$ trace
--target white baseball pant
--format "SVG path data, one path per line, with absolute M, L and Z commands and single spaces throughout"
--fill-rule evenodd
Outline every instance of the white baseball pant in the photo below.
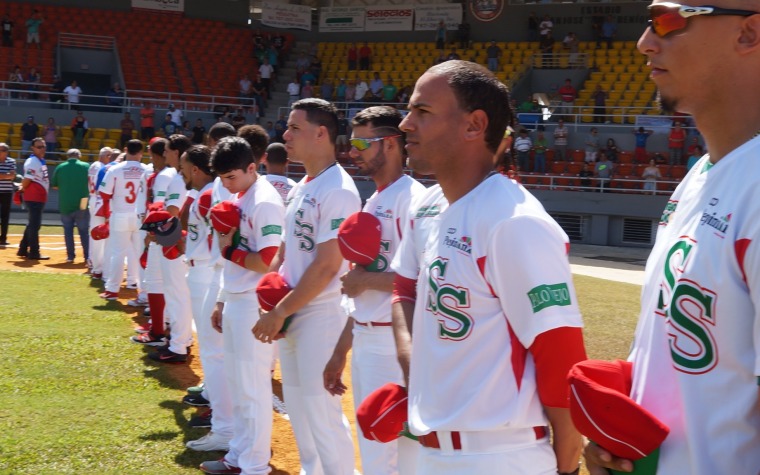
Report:
M 138 217 L 133 213 L 112 213 L 110 218 L 109 235 L 105 249 L 104 264 L 104 278 L 106 278 L 105 290 L 109 292 L 119 292 L 123 278 L 125 258 L 127 263 L 127 283 L 140 283 L 139 271 L 139 257 L 144 244 L 140 239 Z
M 192 343 L 192 318 L 191 297 L 186 278 L 187 266 L 182 256 L 172 260 L 165 258 L 161 252 L 160 263 L 163 280 L 164 296 L 166 303 L 166 312 L 171 329 L 171 336 L 169 350 L 177 354 L 187 354 L 187 349 Z
M 95 240 L 90 235 L 89 242 L 89 255 L 93 274 L 103 274 L 104 270 L 104 252 L 107 240 Z M 91 210 L 90 217 L 90 231 L 97 226 L 105 223 L 105 218 L 99 216 L 95 216 Z
M 211 315 L 216 304 L 220 283 L 222 267 L 210 265 L 210 261 L 190 261 L 187 276 L 188 287 L 190 291 L 192 311 L 195 322 L 199 348 L 199 353 L 204 375 L 204 396 L 209 400 L 212 411 L 211 429 L 214 433 L 227 438 L 231 438 L 233 434 L 233 423 L 232 402 L 226 378 L 224 367 L 224 336 L 214 329 L 211 324 Z
M 149 294 L 164 294 L 163 280 L 161 268 L 161 260 L 164 259 L 161 246 L 154 242 L 149 242 L 148 255 L 147 265 L 143 277 L 142 288 Z
M 272 346 L 256 340 L 251 330 L 259 318 L 258 299 L 255 292 L 227 293 L 223 314 L 224 365 L 233 405 L 233 433 L 229 451 L 225 456 L 225 460 L 241 469 L 242 473 L 248 475 L 264 475 L 270 473 L 269 461 L 271 455 L 272 415 L 272 391 L 270 367 L 272 356 Z
M 348 422 L 342 412 L 340 397 L 330 395 L 325 389 L 323 383 L 323 370 L 332 353 L 347 318 L 336 297 L 335 301 L 309 305 L 300 310 L 294 318 L 284 338 L 280 340 L 280 360 L 283 382 L 283 392 L 298 448 L 303 475 L 354 475 L 353 443 Z

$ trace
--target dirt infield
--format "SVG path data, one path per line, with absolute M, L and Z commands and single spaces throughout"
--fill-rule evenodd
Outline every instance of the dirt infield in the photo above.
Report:
M 74 264 L 67 264 L 64 240 L 62 235 L 40 235 L 41 254 L 52 258 L 46 261 L 31 261 L 16 256 L 21 235 L 9 233 L 8 240 L 12 244 L 4 248 L 0 246 L 0 270 L 8 271 L 62 274 L 85 274 L 87 270 L 77 238 L 77 258 Z M 285 416 L 273 410 L 274 421 L 272 447 L 274 453 L 271 463 L 274 469 L 272 474 L 277 475 L 298 474 L 300 470 L 299 458 L 290 424 Z M 187 365 L 173 365 L 172 375 L 181 387 L 187 387 L 198 384 L 203 378 L 197 348 L 193 348 Z M 127 301 L 136 297 L 135 290 L 122 290 L 119 301 L 123 309 L 125 317 L 136 326 L 146 323 L 141 310 L 127 305 Z M 354 446 L 356 461 L 356 469 L 361 468 L 356 437 L 356 430 L 352 396 L 349 391 L 342 399 L 343 410 L 351 423 L 355 441 Z M 288 406 L 283 397 L 280 371 L 278 366 L 275 371 L 272 383 L 275 395 Z M 349 368 L 346 369 L 345 379 L 350 388 L 351 382 Z M 92 291 L 97 292 L 99 288 L 93 284 Z

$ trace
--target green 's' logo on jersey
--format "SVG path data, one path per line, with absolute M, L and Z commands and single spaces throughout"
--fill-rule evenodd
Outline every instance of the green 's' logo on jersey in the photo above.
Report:
M 332 219 L 331 222 L 331 230 L 335 230 L 339 228 L 341 224 L 344 220 L 346 218 L 339 218 L 337 219 Z
M 428 281 L 429 289 L 427 301 L 427 310 L 437 317 L 439 324 L 439 339 L 460 341 L 467 338 L 471 332 L 474 322 L 471 316 L 463 310 L 470 308 L 470 298 L 468 289 L 444 283 L 449 260 L 439 257 L 431 263 L 428 269 Z
M 568 306 L 572 304 L 568 285 L 565 283 L 549 284 L 540 285 L 530 290 L 527 294 L 531 302 L 532 310 L 534 314 L 546 308 L 556 306 Z
M 262 234 L 264 236 L 270 235 L 273 234 L 278 235 L 282 233 L 282 227 L 278 225 L 267 225 L 261 228 Z
M 671 216 L 675 211 L 677 207 L 678 201 L 668 201 L 659 222 L 659 225 L 663 226 L 667 225 L 669 221 Z

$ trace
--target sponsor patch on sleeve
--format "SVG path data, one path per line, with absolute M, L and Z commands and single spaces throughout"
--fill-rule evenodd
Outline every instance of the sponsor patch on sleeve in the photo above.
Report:
M 332 219 L 331 222 L 331 230 L 335 230 L 339 228 L 341 223 L 343 222 L 345 218 L 339 218 L 337 219 Z
M 282 227 L 278 225 L 267 225 L 261 228 L 262 234 L 264 236 L 265 236 L 273 234 L 278 235 L 282 234 Z
M 534 314 L 546 308 L 554 306 L 566 306 L 571 305 L 571 299 L 567 283 L 559 283 L 557 284 L 546 284 L 540 285 L 530 290 L 527 294 L 531 302 L 532 310 Z

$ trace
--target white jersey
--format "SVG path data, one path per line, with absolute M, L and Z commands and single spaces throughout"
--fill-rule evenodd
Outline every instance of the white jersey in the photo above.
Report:
M 280 273 L 291 288 L 295 288 L 308 267 L 316 259 L 317 245 L 337 238 L 338 229 L 341 223 L 350 215 L 360 210 L 361 202 L 357 189 L 352 179 L 338 163 L 332 165 L 310 181 L 306 176 L 291 190 L 290 199 L 285 217 L 285 227 L 282 239 L 285 244 L 285 254 Z M 311 303 L 321 303 L 333 299 L 340 300 L 340 284 L 339 277 L 349 269 L 345 260 L 333 279 Z
M 49 190 L 49 175 L 47 167 L 44 160 L 39 158 L 32 154 L 24 163 L 23 167 L 24 173 L 23 177 L 32 181 L 33 182 L 38 184 L 43 187 L 47 193 Z
M 237 248 L 249 252 L 258 252 L 267 247 L 279 247 L 281 238 L 285 208 L 279 195 L 272 185 L 259 177 L 251 187 L 246 192 L 233 195 L 230 201 L 236 205 L 241 211 L 240 228 L 240 242 Z M 225 260 L 223 274 L 223 290 L 228 293 L 254 292 L 263 274 L 249 270 L 235 263 Z
M 186 260 L 205 261 L 211 260 L 211 227 L 209 222 L 206 217 L 201 216 L 198 209 L 200 200 L 194 199 L 188 210 L 187 231 L 187 236 L 185 248 L 185 256 Z M 209 183 L 196 193 L 200 196 L 203 193 L 212 188 L 213 184 Z
M 136 213 L 136 206 L 138 193 L 144 181 L 145 170 L 144 165 L 137 161 L 128 160 L 109 167 L 100 185 L 100 191 L 111 196 L 110 204 L 112 213 Z
M 152 201 L 150 202 L 158 203 L 167 201 L 169 186 L 172 180 L 178 173 L 175 168 L 167 166 L 158 173 L 155 178 L 152 187 Z
M 170 181 L 166 190 L 166 198 L 164 202 L 167 209 L 172 206 L 176 207 L 181 211 L 186 199 L 188 198 L 188 191 L 182 175 L 176 172 L 176 170 Z M 172 168 L 171 166 L 166 168 Z
M 378 272 L 391 272 L 390 264 L 398 249 L 402 236 L 402 224 L 409 221 L 409 210 L 411 197 L 419 195 L 425 192 L 425 187 L 408 175 L 403 175 L 384 189 L 375 192 L 367 201 L 362 210 L 378 218 L 381 224 L 381 249 L 377 259 L 369 266 L 367 270 Z M 391 293 L 370 289 L 353 298 L 355 309 L 350 315 L 358 322 L 391 322 Z
M 754 162 L 760 151 L 760 138 L 755 138 L 732 152 L 710 168 L 709 156 L 703 157 L 692 169 L 673 194 L 664 211 L 653 250 L 647 263 L 641 306 L 641 313 L 630 358 L 634 365 L 632 398 L 670 427 L 670 433 L 661 447 L 657 474 L 756 474 L 760 468 L 760 310 L 760 173 Z
M 88 170 L 88 180 L 89 202 L 89 208 L 91 213 L 95 213 L 99 208 L 102 201 L 97 189 L 97 180 L 99 172 L 104 165 L 104 163 L 100 161 L 95 161 L 90 166 Z
M 265 175 L 266 179 L 269 183 L 273 185 L 280 195 L 282 199 L 284 204 L 287 205 L 288 201 L 288 195 L 291 189 L 296 185 L 295 181 L 285 176 L 270 174 Z
M 401 276 L 417 280 L 417 299 L 414 312 L 412 354 L 409 389 L 409 420 L 412 433 L 422 435 L 435 430 L 454 431 L 482 431 L 547 425 L 536 389 L 535 367 L 528 349 L 540 333 L 557 328 L 582 326 L 567 257 L 567 236 L 536 199 L 521 186 L 496 173 L 450 206 L 438 185 L 428 189 L 418 200 L 414 198 L 400 248 L 391 266 Z

